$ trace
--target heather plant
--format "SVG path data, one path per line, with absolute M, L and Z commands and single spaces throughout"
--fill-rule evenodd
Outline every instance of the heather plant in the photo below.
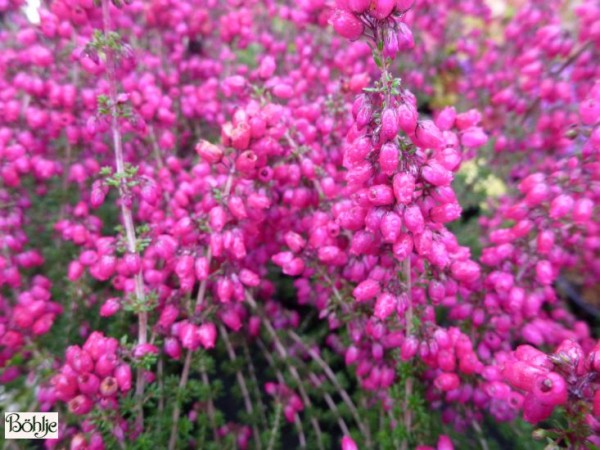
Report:
M 480 1 L 379 0 L 231 1 L 51 0 L 40 5 L 38 20 L 28 21 L 19 2 L 0 2 L 0 400 L 3 410 L 60 412 L 59 440 L 44 440 L 43 447 L 80 450 L 169 448 L 309 449 L 600 448 L 600 348 L 594 322 L 578 316 L 562 289 L 575 272 L 584 287 L 597 286 L 600 273 L 600 68 L 600 7 L 593 1 L 507 2 L 503 13 Z M 18 441 L 25 448 L 37 448 L 33 441 Z

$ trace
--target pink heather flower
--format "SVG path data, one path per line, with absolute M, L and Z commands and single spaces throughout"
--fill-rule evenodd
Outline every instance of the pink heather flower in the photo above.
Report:
M 536 400 L 535 395 L 531 393 L 527 395 L 523 404 L 523 416 L 524 420 L 530 423 L 535 424 L 541 421 L 548 419 L 551 415 L 555 406 L 542 403 Z
M 392 204 L 394 201 L 394 194 L 392 189 L 389 185 L 381 184 L 370 187 L 368 191 L 368 196 L 369 200 L 373 205 L 378 206 L 382 206 Z
M 366 301 L 371 299 L 378 295 L 380 291 L 380 284 L 376 281 L 372 279 L 367 279 L 363 281 L 353 289 L 353 295 L 357 301 L 360 302 Z
M 341 446 L 342 450 L 358 450 L 358 447 L 352 438 L 348 436 L 344 436 L 341 442 Z
M 469 148 L 478 148 L 486 144 L 488 140 L 488 137 L 484 131 L 484 130 L 479 127 L 472 127 L 462 131 L 460 139 L 463 146 Z
M 224 153 L 222 149 L 211 143 L 205 140 L 202 140 L 196 144 L 195 150 L 198 155 L 207 162 L 213 164 L 218 163 L 222 158 Z
M 393 189 L 394 195 L 398 203 L 406 205 L 411 204 L 415 188 L 415 178 L 411 174 L 405 173 L 399 173 L 394 176 L 393 181 Z
M 181 354 L 181 347 L 178 340 L 173 337 L 166 337 L 164 344 L 164 350 L 167 355 L 171 358 L 176 360 L 180 358 Z
M 372 3 L 370 14 L 377 19 L 382 20 L 387 18 L 391 14 L 394 9 L 396 5 L 396 0 L 377 0 Z
M 441 149 L 444 144 L 444 140 L 441 132 L 440 131 L 431 120 L 424 120 L 418 123 L 415 133 L 417 140 L 417 145 L 435 150 Z
M 401 103 L 397 108 L 397 114 L 399 125 L 401 130 L 408 134 L 414 133 L 417 127 L 418 118 L 418 114 L 416 108 L 412 104 L 406 103 Z
M 554 219 L 558 219 L 563 217 L 570 213 L 574 205 L 574 201 L 572 197 L 568 195 L 563 194 L 555 198 L 551 203 L 550 207 L 549 216 Z
M 451 129 L 454 125 L 456 117 L 456 111 L 454 107 L 446 107 L 439 113 L 434 122 L 438 128 L 442 131 L 447 131 Z
M 428 182 L 435 186 L 448 186 L 451 182 L 453 177 L 451 172 L 447 170 L 441 165 L 434 162 L 430 162 L 430 163 L 422 168 L 422 174 L 424 179 Z
M 380 319 L 384 320 L 394 313 L 396 309 L 397 300 L 392 294 L 386 293 L 381 293 L 377 298 L 374 311 L 374 316 Z
M 111 317 L 119 311 L 121 306 L 118 298 L 110 298 L 105 301 L 100 310 L 100 316 L 105 317 Z
M 452 276 L 457 280 L 467 282 L 472 282 L 477 280 L 480 276 L 480 268 L 478 264 L 472 261 L 457 261 L 452 264 L 451 268 Z
M 116 367 L 114 374 L 119 388 L 122 392 L 126 392 L 130 390 L 132 386 L 132 376 L 131 367 L 126 364 L 121 364 Z
M 147 355 L 158 355 L 159 350 L 156 346 L 152 344 L 147 343 L 145 344 L 138 344 L 133 350 L 133 358 L 140 359 Z
M 74 398 L 68 402 L 68 407 L 70 412 L 76 415 L 84 415 L 90 412 L 93 408 L 94 404 L 90 398 L 84 395 L 79 395 Z
M 381 169 L 383 173 L 389 176 L 393 175 L 398 169 L 399 157 L 399 150 L 395 144 L 388 142 L 381 147 L 379 154 L 379 162 Z
M 361 37 L 364 30 L 364 25 L 355 15 L 345 10 L 337 9 L 329 20 L 329 22 L 333 27 L 337 33 L 341 35 L 341 36 L 350 40 L 355 40 Z
M 404 216 L 403 217 L 406 228 L 413 233 L 422 233 L 425 226 L 425 222 L 422 213 L 420 209 L 417 205 L 409 206 L 404 212 Z
M 540 375 L 535 379 L 532 392 L 535 399 L 541 403 L 554 406 L 561 405 L 567 402 L 568 394 L 566 381 L 562 376 L 554 372 L 551 372 L 546 374 Z
M 583 198 L 576 201 L 573 208 L 573 221 L 578 224 L 585 224 L 592 217 L 594 206 L 594 202 L 587 198 Z
M 398 240 L 402 233 L 402 220 L 400 216 L 394 212 L 389 212 L 382 217 L 380 225 L 380 229 L 384 242 L 390 243 L 394 243 Z
M 380 134 L 382 140 L 387 141 L 391 140 L 396 137 L 399 130 L 399 124 L 396 112 L 393 108 L 389 107 L 383 110 L 381 118 L 381 130 Z
M 445 392 L 457 389 L 460 384 L 460 380 L 458 376 L 454 373 L 443 373 L 438 375 L 434 381 L 434 384 L 438 390 L 439 389 Z
M 583 125 L 593 125 L 600 120 L 600 102 L 593 98 L 589 98 L 580 104 L 579 108 L 579 112 Z
M 78 376 L 77 379 L 77 387 L 81 393 L 88 396 L 92 396 L 97 393 L 100 386 L 100 379 L 95 375 L 91 373 L 86 373 Z
M 540 283 L 544 285 L 548 285 L 552 283 L 555 278 L 554 271 L 550 262 L 546 260 L 542 260 L 537 263 L 535 267 L 536 278 Z
M 207 323 L 200 325 L 197 330 L 197 334 L 201 344 L 205 349 L 210 349 L 214 348 L 216 340 L 217 334 L 216 326 L 212 323 Z

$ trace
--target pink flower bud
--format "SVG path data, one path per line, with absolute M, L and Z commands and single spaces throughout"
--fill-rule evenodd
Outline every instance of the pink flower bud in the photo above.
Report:
M 471 148 L 479 148 L 486 144 L 488 140 L 488 137 L 483 130 L 479 127 L 473 127 L 465 130 L 461 133 L 461 143 L 464 147 Z
M 393 181 L 393 191 L 396 198 L 397 202 L 401 204 L 406 205 L 411 204 L 415 188 L 415 178 L 411 174 L 405 173 L 399 173 L 394 176 Z
M 90 203 L 93 208 L 97 208 L 103 204 L 109 189 L 104 183 L 103 180 L 97 180 L 92 184 L 92 188 L 90 198 Z
M 371 299 L 378 295 L 380 291 L 380 286 L 378 282 L 372 279 L 367 279 L 358 284 L 353 291 L 353 295 L 358 302 L 366 301 Z
M 128 274 L 131 275 L 137 274 L 140 270 L 141 266 L 141 259 L 138 253 L 128 253 L 123 256 L 122 260 Z
M 534 383 L 532 392 L 536 400 L 542 403 L 554 406 L 561 405 L 567 402 L 568 394 L 567 389 L 567 385 L 563 377 L 553 371 L 549 373 L 537 376 Z
M 399 157 L 399 151 L 396 145 L 392 143 L 388 142 L 381 147 L 379 154 L 379 162 L 381 169 L 383 173 L 389 176 L 393 175 L 398 169 Z
M 101 395 L 105 397 L 110 397 L 116 394 L 118 390 L 118 385 L 117 380 L 113 377 L 107 377 L 102 380 L 99 391 Z
M 148 355 L 159 355 L 159 349 L 155 345 L 148 343 L 143 344 L 138 344 L 133 350 L 133 357 L 136 359 L 140 359 Z
M 329 20 L 330 23 L 338 34 L 347 39 L 354 40 L 359 39 L 364 30 L 364 25 L 355 15 L 345 10 L 337 9 Z
M 175 272 L 179 278 L 186 278 L 193 274 L 194 270 L 194 260 L 193 256 L 189 255 L 181 255 L 177 261 L 175 268 Z
M 202 346 L 206 349 L 210 349 L 214 348 L 216 340 L 217 334 L 216 326 L 212 323 L 205 323 L 200 326 L 197 331 L 200 342 Z
M 239 276 L 241 283 L 249 287 L 255 287 L 259 285 L 260 283 L 260 277 L 255 273 L 247 269 L 242 269 Z
M 282 83 L 278 83 L 273 87 L 272 91 L 274 96 L 278 98 L 285 99 L 289 99 L 293 96 L 294 92 L 293 88 L 290 85 Z
M 372 6 L 370 12 L 371 15 L 377 19 L 382 20 L 386 19 L 390 15 L 394 9 L 396 5 L 396 0 L 376 0 L 372 2 Z
M 422 168 L 422 175 L 425 180 L 431 184 L 435 186 L 447 186 L 451 183 L 453 178 L 452 173 L 439 164 L 435 162 L 431 162 Z
M 194 267 L 196 278 L 200 281 L 207 280 L 209 273 L 209 265 L 207 257 L 199 257 L 195 259 Z
M 238 171 L 248 174 L 254 171 L 258 158 L 255 152 L 251 150 L 246 150 L 240 154 L 236 160 L 235 166 Z
M 118 298 L 111 298 L 106 300 L 100 309 L 100 316 L 105 317 L 111 317 L 119 311 L 121 306 Z
M 380 320 L 384 320 L 394 313 L 396 309 L 397 301 L 396 297 L 389 293 L 383 293 L 378 296 L 376 302 L 374 312 L 375 317 L 379 318 Z
M 360 353 L 359 349 L 356 346 L 352 345 L 351 346 L 347 348 L 345 355 L 345 364 L 349 366 L 353 364 L 358 360 Z
M 285 263 L 282 268 L 284 274 L 291 276 L 297 276 L 302 274 L 305 268 L 304 261 L 300 258 L 294 258 Z
M 236 219 L 241 220 L 247 218 L 247 212 L 243 200 L 239 197 L 235 196 L 231 196 L 228 200 L 228 208 L 232 214 Z
M 393 245 L 393 252 L 395 257 L 398 261 L 402 261 L 406 259 L 413 251 L 414 243 L 413 239 L 409 234 L 405 234 L 400 236 L 400 237 Z
M 368 191 L 368 196 L 369 200 L 373 205 L 378 206 L 388 205 L 394 203 L 394 194 L 392 188 L 387 185 L 381 184 L 370 187 Z
M 530 423 L 534 424 L 549 418 L 553 412 L 554 406 L 545 404 L 537 401 L 533 393 L 527 395 L 523 404 L 523 416 L 524 420 Z
M 454 125 L 456 117 L 456 111 L 454 107 L 446 107 L 439 113 L 435 120 L 435 123 L 438 128 L 443 131 L 447 131 L 451 129 Z M 415 1 L 413 0 L 409 0 L 410 2 Z
M 88 397 L 84 395 L 79 395 L 68 402 L 68 407 L 70 412 L 76 415 L 84 415 L 88 413 L 92 410 L 93 406 L 92 400 Z
M 544 230 L 539 233 L 537 240 L 537 249 L 539 253 L 544 255 L 549 253 L 553 249 L 555 237 L 553 232 L 549 230 Z
M 166 337 L 164 344 L 164 350 L 167 355 L 171 358 L 176 360 L 180 358 L 181 354 L 181 347 L 178 340 L 173 337 Z
M 417 127 L 418 118 L 418 114 L 415 107 L 408 103 L 403 103 L 398 106 L 397 110 L 397 114 L 399 125 L 401 130 L 408 134 L 414 133 Z
M 114 375 L 116 379 L 119 388 L 122 392 L 126 392 L 130 390 L 132 386 L 132 376 L 131 367 L 127 364 L 121 364 L 116 367 Z
M 398 29 L 397 36 L 398 46 L 400 50 L 408 50 L 414 48 L 414 39 L 413 34 L 407 24 L 403 22 L 398 22 Z
M 430 212 L 430 216 L 433 221 L 437 223 L 446 223 L 451 222 L 459 218 L 462 212 L 462 208 L 456 203 L 446 203 L 446 204 L 432 208 Z
M 403 361 L 407 361 L 413 358 L 416 354 L 418 350 L 419 345 L 419 341 L 413 336 L 409 336 L 403 341 L 401 349 L 401 358 Z
M 239 331 L 242 325 L 240 315 L 237 309 L 233 308 L 226 308 L 221 311 L 220 318 L 223 323 L 233 331 Z
M 453 278 L 459 281 L 468 282 L 472 282 L 477 280 L 480 276 L 480 268 L 478 264 L 472 261 L 457 261 L 452 264 L 451 269 L 452 274 Z
M 583 198 L 576 201 L 573 210 L 573 219 L 575 223 L 580 224 L 584 224 L 589 221 L 592 216 L 593 212 L 594 204 L 592 200 L 588 198 Z
M 536 272 L 536 277 L 537 281 L 544 285 L 550 285 L 554 281 L 555 277 L 553 268 L 551 263 L 546 260 L 542 260 L 537 263 L 535 268 Z
M 92 371 L 94 366 L 93 361 L 91 357 L 88 352 L 82 350 L 77 346 L 71 346 L 67 348 L 66 355 L 66 359 L 68 363 L 77 373 L 81 374 L 88 373 Z
M 396 112 L 393 108 L 388 107 L 383 110 L 381 117 L 381 129 L 380 136 L 383 141 L 389 141 L 395 138 L 399 130 L 399 125 L 397 116 Z
M 69 264 L 68 268 L 68 272 L 67 276 L 70 281 L 77 281 L 83 275 L 84 271 L 84 266 L 78 261 L 73 261 Z
M 420 209 L 416 204 L 407 208 L 404 212 L 404 223 L 407 229 L 414 233 L 422 233 L 424 229 L 425 224 L 424 219 L 422 213 Z
M 442 148 L 444 144 L 444 140 L 441 132 L 440 131 L 431 120 L 422 120 L 418 125 L 416 130 L 415 135 L 417 139 L 417 145 L 425 148 L 429 148 L 434 150 L 438 150 Z
M 583 125 L 593 125 L 600 120 L 600 103 L 591 97 L 580 104 L 579 108 L 579 112 Z
M 381 219 L 380 229 L 384 242 L 390 243 L 394 243 L 398 240 L 402 233 L 402 220 L 400 216 L 394 212 L 390 212 L 383 216 L 382 221 Z
M 114 354 L 110 353 L 106 353 L 101 355 L 96 363 L 95 368 L 96 373 L 101 377 L 105 377 L 111 375 L 113 371 L 117 365 L 117 358 Z
M 549 216 L 553 219 L 558 219 L 566 215 L 570 212 L 574 205 L 574 201 L 571 196 L 563 194 L 555 198 L 551 203 L 550 207 Z
M 224 153 L 222 149 L 215 145 L 205 140 L 202 140 L 196 144 L 195 149 L 196 152 L 202 159 L 211 164 L 215 164 L 221 161 Z
M 341 444 L 341 449 L 344 450 L 358 450 L 358 447 L 352 438 L 348 436 L 344 436 L 342 439 Z
M 444 392 L 453 391 L 451 390 L 457 389 L 460 385 L 460 380 L 458 376 L 454 373 L 443 373 L 438 375 L 434 381 L 434 384 L 436 388 Z
M 79 375 L 77 379 L 77 385 L 81 393 L 85 395 L 93 396 L 98 391 L 100 384 L 100 379 L 93 374 L 89 373 L 84 373 L 86 374 Z

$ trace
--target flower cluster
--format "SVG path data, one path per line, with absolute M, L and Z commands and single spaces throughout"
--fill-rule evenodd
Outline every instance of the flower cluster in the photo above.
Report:
M 97 449 L 157 445 L 167 448 L 276 448 L 278 439 L 282 447 L 355 449 L 487 447 L 486 435 L 498 436 L 503 422 L 525 420 L 541 427 L 532 434 L 566 448 L 600 443 L 599 348 L 590 325 L 570 311 L 563 289 L 573 278 L 587 290 L 597 285 L 600 274 L 600 69 L 600 9 L 594 0 L 583 0 L 567 15 L 562 0 L 519 2 L 503 14 L 476 0 L 304 0 L 291 4 L 251 0 L 52 1 L 40 6 L 38 24 L 26 20 L 17 1 L 0 3 L 0 43 L 0 347 L 1 401 L 65 413 L 58 442 L 47 441 L 46 448 Z M 560 427 L 547 427 L 551 416 L 562 418 Z

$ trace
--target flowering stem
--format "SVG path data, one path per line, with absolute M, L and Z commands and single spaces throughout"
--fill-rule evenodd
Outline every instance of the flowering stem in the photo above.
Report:
M 250 397 L 246 381 L 241 370 L 236 370 L 236 375 L 237 381 L 240 387 L 240 390 L 244 399 L 245 408 L 250 417 L 255 413 L 253 407 Z M 235 352 L 230 340 L 226 328 L 220 324 L 219 329 L 223 338 L 230 360 L 234 363 L 237 358 Z M 261 448 L 258 429 L 254 424 L 253 429 L 257 449 Z
M 288 365 L 289 370 L 292 376 L 298 384 L 298 389 L 303 401 L 309 408 L 313 405 L 305 390 L 302 383 L 302 379 L 299 374 L 295 366 L 290 363 L 289 355 L 280 340 L 275 330 L 269 320 L 262 315 L 261 318 L 272 339 L 276 349 L 280 357 L 285 360 Z M 322 433 L 318 421 L 312 416 L 311 423 L 317 436 L 317 440 L 319 448 L 323 449 L 322 442 Z M 257 309 L 256 301 L 246 292 L 246 298 L 249 299 L 249 303 L 253 309 Z
M 412 331 L 413 312 L 412 297 L 412 289 L 411 270 L 411 266 L 410 255 L 404 260 L 404 271 L 406 290 L 407 298 L 408 302 L 406 314 L 405 318 L 406 324 L 406 335 L 408 336 Z
M 173 409 L 172 418 L 171 423 L 172 421 L 171 432 L 168 447 L 169 450 L 174 450 L 177 444 L 178 428 L 178 423 L 181 410 L 180 403 L 181 402 L 177 401 Z M 182 372 L 179 384 L 179 389 L 180 393 L 186 386 L 188 380 L 191 362 L 192 351 L 188 349 L 186 355 Z
M 116 168 L 118 173 L 125 173 L 125 168 L 121 134 L 118 121 L 117 98 L 117 84 L 116 80 L 114 62 L 111 56 L 111 51 L 107 50 L 106 54 L 107 74 L 109 85 L 109 95 L 111 119 L 111 128 Z M 130 253 L 137 253 L 137 241 L 132 212 L 128 204 L 126 184 L 122 182 L 119 188 L 121 212 L 125 233 L 127 248 Z M 142 310 L 138 312 L 138 345 L 147 344 L 147 335 L 148 321 L 145 295 L 142 275 L 139 271 L 134 277 L 136 299 L 142 306 Z M 144 392 L 144 385 L 143 370 L 138 368 L 136 386 L 136 397 L 138 401 L 138 423 L 143 429 L 143 413 L 142 400 Z M 104 33 L 104 37 L 108 40 L 111 27 L 110 22 L 109 0 L 102 0 L 102 9 Z
M 212 394 L 207 401 L 207 412 L 211 425 L 213 431 L 213 435 L 216 442 L 220 442 L 220 437 L 217 431 L 217 428 L 215 416 L 215 409 L 214 404 L 212 398 Z M 206 369 L 203 366 L 200 371 L 203 384 L 208 388 L 210 387 L 210 383 Z
M 412 331 L 413 310 L 412 301 L 411 261 L 409 255 L 404 262 L 404 271 L 408 304 L 406 314 L 406 335 L 408 336 Z M 412 425 L 412 414 L 409 402 L 411 395 L 412 397 L 413 378 L 409 375 L 405 383 L 404 414 L 404 425 L 407 436 L 410 436 L 410 432 Z M 403 449 L 407 448 L 408 444 L 407 440 L 404 440 L 402 447 Z
M 255 397 L 256 395 L 257 404 L 262 420 L 263 424 L 266 426 L 267 421 L 265 411 L 264 405 L 260 393 L 258 380 L 256 375 L 256 371 L 250 354 L 248 346 L 245 340 L 242 343 L 243 348 L 245 357 L 248 365 L 248 371 L 253 384 Z
M 340 412 L 332 398 L 329 394 L 325 392 L 324 394 L 324 398 L 327 404 L 331 410 L 336 416 L 341 430 L 344 435 L 350 435 L 349 430 L 345 422 L 340 413 Z M 317 377 L 314 373 L 310 373 L 309 376 L 311 380 L 315 385 L 319 385 L 319 381 Z
M 289 330 L 289 334 L 292 339 L 303 347 L 311 357 L 323 370 L 326 375 L 337 389 L 342 399 L 347 406 L 361 431 L 365 437 L 367 447 L 371 448 L 369 428 L 364 424 L 361 419 L 357 409 L 349 395 L 340 384 L 334 372 L 324 360 L 320 356 L 320 355 L 311 348 L 307 346 L 295 332 Z
M 263 354 L 269 365 L 272 367 L 276 374 L 279 384 L 283 385 L 285 384 L 285 380 L 282 374 L 278 369 L 270 353 L 259 338 L 257 341 L 258 346 Z M 306 440 L 302 424 L 302 422 L 296 418 L 294 424 L 295 424 L 298 434 L 299 445 L 302 449 L 306 447 Z M 279 401 L 277 404 L 279 405 Z
M 275 440 L 279 427 L 280 420 L 281 418 L 282 406 L 280 402 L 277 402 L 275 413 L 275 417 L 273 425 L 271 431 L 268 445 L 266 450 L 271 450 L 274 448 Z

